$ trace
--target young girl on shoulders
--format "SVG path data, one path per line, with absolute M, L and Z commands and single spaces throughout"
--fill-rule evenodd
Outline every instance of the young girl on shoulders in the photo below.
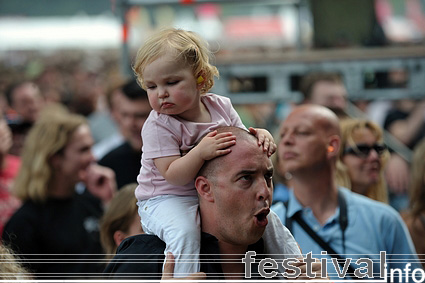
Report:
M 194 183 L 194 179 L 205 161 L 229 153 L 236 142 L 235 136 L 230 133 L 217 133 L 214 129 L 223 126 L 234 126 L 246 129 L 228 98 L 208 92 L 214 84 L 214 76 L 218 76 L 218 69 L 210 63 L 211 53 L 206 42 L 193 32 L 171 28 L 155 34 L 147 40 L 137 53 L 134 69 L 139 82 L 147 91 L 149 102 L 153 109 L 141 130 L 143 142 L 141 168 L 135 193 L 138 200 L 139 212 L 143 229 L 147 234 L 155 234 L 166 243 L 165 253 L 170 252 L 175 256 L 175 277 L 183 277 L 199 271 L 200 234 L 200 218 L 198 214 L 198 198 Z M 277 149 L 272 136 L 266 129 L 248 128 L 257 138 L 259 146 L 270 156 Z M 267 232 L 267 227 L 266 234 L 274 235 L 269 242 L 270 251 L 277 254 L 288 250 L 280 240 L 278 231 Z M 269 227 L 282 226 L 278 217 L 269 217 Z M 195 145 L 200 140 L 199 144 Z

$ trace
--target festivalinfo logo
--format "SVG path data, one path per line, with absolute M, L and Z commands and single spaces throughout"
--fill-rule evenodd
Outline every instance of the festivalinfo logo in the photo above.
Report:
M 302 259 L 290 258 L 284 259 L 279 263 L 287 270 L 281 275 L 290 280 L 298 277 L 301 273 L 301 269 L 295 264 L 305 262 L 305 272 L 307 277 L 315 280 L 319 279 L 319 282 L 347 282 L 348 278 L 352 282 L 389 282 L 393 283 L 402 282 L 425 282 L 425 272 L 423 268 L 418 268 L 412 269 L 411 263 L 406 263 L 404 269 L 396 268 L 391 268 L 388 273 L 386 261 L 386 251 L 381 251 L 379 260 L 380 264 L 379 273 L 379 280 L 374 275 L 373 259 L 367 258 L 361 258 L 354 260 L 351 258 L 346 258 L 344 263 L 341 268 L 337 258 L 331 258 L 333 266 L 337 272 L 337 277 L 342 280 L 326 280 L 327 268 L 327 258 L 321 258 L 321 271 L 319 277 L 312 269 L 312 264 L 318 260 L 313 257 L 311 252 L 306 254 L 306 257 Z M 266 279 L 272 279 L 278 276 L 278 272 L 274 270 L 278 269 L 278 263 L 275 259 L 269 258 L 263 258 L 258 265 L 258 271 L 261 276 Z M 252 274 L 251 268 L 251 264 L 255 262 L 256 253 L 253 251 L 248 251 L 242 261 L 245 265 L 245 278 L 251 278 Z M 354 274 L 348 274 L 348 267 L 352 262 L 360 266 L 354 270 Z M 297 282 L 313 282 L 310 280 L 297 280 Z M 321 254 L 326 254 L 326 252 Z

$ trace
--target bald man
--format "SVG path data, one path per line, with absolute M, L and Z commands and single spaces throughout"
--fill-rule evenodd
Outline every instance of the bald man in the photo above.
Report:
M 417 260 L 411 239 L 403 222 L 397 212 L 389 206 L 351 192 L 347 189 L 337 187 L 334 180 L 337 156 L 340 149 L 340 130 L 337 116 L 330 109 L 317 105 L 306 104 L 295 108 L 281 125 L 280 132 L 280 141 L 278 145 L 278 157 L 284 171 L 292 174 L 291 185 L 294 190 L 290 193 L 289 200 L 286 204 L 280 202 L 272 207 L 282 221 L 292 232 L 304 253 L 311 252 L 319 257 L 328 259 L 327 270 L 331 279 L 340 279 L 337 275 L 339 271 L 343 278 L 355 278 L 366 272 L 364 268 L 360 274 L 342 274 L 343 267 L 334 265 L 328 255 L 321 255 L 322 250 L 330 254 L 335 252 L 343 258 L 353 258 L 352 267 L 347 273 L 354 272 L 360 265 L 353 263 L 360 258 L 373 259 L 373 278 L 380 278 L 380 252 L 385 250 L 387 259 L 388 269 L 397 268 L 405 269 L 407 263 L 411 263 L 411 269 L 420 266 L 412 261 Z M 334 252 L 319 244 L 312 234 L 319 236 Z M 307 233 L 308 229 L 301 226 L 302 220 L 313 232 Z M 371 266 L 367 271 L 371 271 Z
M 265 253 L 264 244 L 262 238 L 268 224 L 267 216 L 270 211 L 269 207 L 272 201 L 273 183 L 272 185 L 273 166 L 271 160 L 258 144 L 257 139 L 247 131 L 232 127 L 222 127 L 217 132 L 232 132 L 236 137 L 236 144 L 232 146 L 229 154 L 207 161 L 201 169 L 195 181 L 195 185 L 199 196 L 199 210 L 201 217 L 202 238 L 201 243 L 201 271 L 205 273 L 208 279 L 244 279 L 247 274 L 246 265 L 243 260 L 249 250 L 256 253 L 255 262 L 249 265 L 253 278 L 265 278 L 259 272 L 259 261 L 268 257 Z M 116 259 L 106 268 L 105 273 L 111 273 L 113 277 L 123 277 L 123 273 L 131 273 L 139 279 L 160 279 L 162 271 L 163 253 L 165 245 L 158 237 L 151 235 L 141 235 L 125 240 L 118 249 Z M 299 257 L 299 249 L 291 234 L 285 229 L 285 240 L 284 244 L 286 257 Z M 131 263 L 131 259 L 143 259 L 144 263 L 140 264 Z M 299 278 L 305 279 L 303 275 L 306 267 L 304 264 Z M 320 270 L 320 264 L 316 264 L 312 269 Z M 132 254 L 144 254 L 135 258 Z

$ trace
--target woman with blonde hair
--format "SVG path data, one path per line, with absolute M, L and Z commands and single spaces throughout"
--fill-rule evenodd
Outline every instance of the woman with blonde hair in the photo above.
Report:
M 105 255 L 108 260 L 112 259 L 116 252 L 117 248 L 124 239 L 131 236 L 144 233 L 140 224 L 140 218 L 138 214 L 138 207 L 136 203 L 137 201 L 135 197 L 134 192 L 137 186 L 137 183 L 132 183 L 122 187 L 113 198 L 102 218 L 100 224 L 100 235 L 101 243 L 105 253 Z
M 94 257 L 90 255 L 102 253 L 98 232 L 98 220 L 103 212 L 102 203 L 107 203 L 113 196 L 115 179 L 112 170 L 94 165 L 95 160 L 91 151 L 93 140 L 89 127 L 84 117 L 68 113 L 65 109 L 58 107 L 53 107 L 46 110 L 31 129 L 25 142 L 23 150 L 21 167 L 13 187 L 15 194 L 22 200 L 23 204 L 10 219 L 6 225 L 3 234 L 3 241 L 11 247 L 15 253 L 25 256 L 28 269 L 34 272 L 34 276 L 38 279 L 45 277 L 58 279 L 70 276 L 81 278 L 86 278 L 87 274 L 102 271 L 102 265 L 95 262 L 87 265 L 86 260 Z M 80 194 L 76 192 L 75 187 L 78 182 L 84 182 L 91 193 L 86 190 Z
M 389 153 L 383 141 L 383 131 L 379 126 L 370 120 L 354 119 L 345 119 L 340 122 L 341 128 L 341 144 L 337 166 L 336 180 L 338 185 L 348 188 L 355 192 L 366 196 L 375 200 L 387 203 L 388 199 L 387 187 L 384 176 L 384 169 L 389 157 Z
M 424 240 L 425 228 L 425 138 L 414 148 L 413 160 L 411 166 L 411 180 L 409 190 L 410 204 L 410 208 L 408 212 L 402 213 L 403 218 L 408 228 L 415 246 L 418 255 L 425 269 L 425 244 Z

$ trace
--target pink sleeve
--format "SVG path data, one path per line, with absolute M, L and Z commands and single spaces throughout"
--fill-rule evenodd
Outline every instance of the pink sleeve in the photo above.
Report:
M 168 122 L 167 124 L 167 119 L 166 115 L 159 116 L 156 112 L 148 117 L 142 129 L 142 136 L 143 144 L 142 151 L 145 159 L 152 159 L 162 157 L 180 155 L 180 151 L 179 146 L 181 142 L 180 134 L 176 133 L 176 130 L 173 130 Z

